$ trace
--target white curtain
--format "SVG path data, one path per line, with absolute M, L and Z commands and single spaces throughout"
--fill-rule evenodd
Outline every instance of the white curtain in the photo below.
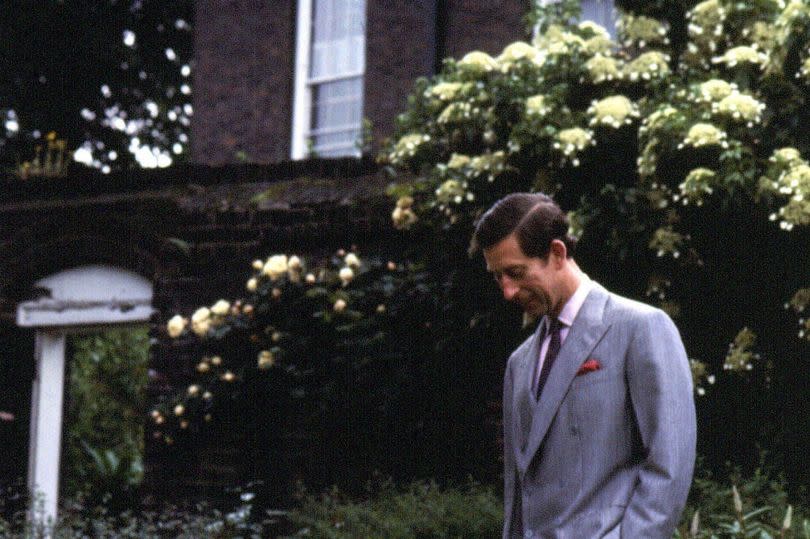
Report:
M 311 59 L 309 79 L 312 92 L 312 121 L 310 135 L 315 153 L 321 156 L 353 155 L 358 153 L 357 142 L 361 135 L 363 89 L 363 75 L 365 68 L 365 0 L 313 0 L 313 17 Z

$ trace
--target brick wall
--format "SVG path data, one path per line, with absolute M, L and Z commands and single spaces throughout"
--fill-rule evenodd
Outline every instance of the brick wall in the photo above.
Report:
M 458 58 L 472 50 L 480 50 L 495 55 L 499 54 L 505 45 L 520 39 L 526 39 L 527 35 L 525 24 L 522 20 L 529 8 L 529 0 L 445 0 L 445 37 L 442 51 L 444 56 Z
M 198 0 L 195 4 L 194 42 L 195 62 L 193 93 L 194 111 L 192 122 L 191 151 L 193 160 L 198 163 L 213 165 L 238 162 L 242 159 L 256 163 L 278 162 L 288 158 L 290 151 L 290 127 L 292 111 L 292 79 L 295 42 L 294 26 L 295 14 L 295 0 Z
M 192 159 L 197 163 L 213 165 L 238 162 L 242 158 L 254 163 L 270 163 L 286 160 L 290 152 L 295 40 L 295 0 L 197 0 L 195 26 L 194 115 L 192 119 Z M 364 114 L 372 123 L 373 154 L 393 131 L 396 115 L 404 111 L 415 78 L 433 74 L 444 56 L 458 57 L 477 48 L 497 55 L 507 43 L 526 37 L 522 19 L 528 8 L 527 0 L 367 0 L 367 42 Z

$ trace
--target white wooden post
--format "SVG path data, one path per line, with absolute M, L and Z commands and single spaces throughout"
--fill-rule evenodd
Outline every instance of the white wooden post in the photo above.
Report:
M 28 474 L 28 488 L 36 497 L 29 517 L 39 524 L 50 525 L 56 522 L 58 496 L 65 362 L 65 333 L 57 330 L 37 330 L 35 339 L 36 371 L 33 383 Z
M 50 293 L 38 299 L 21 303 L 17 307 L 17 326 L 36 329 L 35 350 L 36 374 L 33 382 L 28 471 L 28 488 L 35 502 L 28 517 L 35 523 L 46 527 L 45 538 L 51 538 L 53 533 L 46 528 L 55 523 L 57 517 L 65 367 L 65 342 L 68 334 L 148 322 L 153 312 L 151 304 L 153 294 L 151 282 L 130 271 L 104 265 L 91 265 L 66 270 L 38 281 L 35 286 Z

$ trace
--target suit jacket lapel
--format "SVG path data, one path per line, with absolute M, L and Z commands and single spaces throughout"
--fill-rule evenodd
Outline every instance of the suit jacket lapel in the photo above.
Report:
M 609 325 L 603 321 L 603 311 L 609 294 L 600 286 L 595 283 L 585 300 L 570 329 L 544 387 L 540 401 L 536 403 L 525 448 L 518 456 L 517 462 L 521 475 L 525 473 L 544 439 L 562 401 L 579 368 L 607 330 Z M 529 398 L 534 402 L 531 392 L 531 385 L 529 381 L 527 390 Z M 539 341 L 531 349 L 539 350 Z M 527 381 L 532 376 L 528 372 Z

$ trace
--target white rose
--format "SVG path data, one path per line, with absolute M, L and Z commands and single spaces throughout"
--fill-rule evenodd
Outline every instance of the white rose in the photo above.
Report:
M 210 318 L 198 321 L 192 321 L 192 330 L 196 335 L 200 337 L 204 337 L 208 332 L 210 330 L 211 324 Z
M 258 280 L 255 278 L 251 278 L 246 282 L 246 287 L 248 291 L 252 292 L 256 291 L 258 284 Z
M 355 275 L 353 269 L 347 266 L 341 269 L 339 273 L 339 277 L 342 282 L 343 286 L 348 285 L 353 279 Z
M 202 322 L 207 320 L 210 318 L 211 312 L 207 307 L 201 307 L 194 312 L 191 318 L 192 323 L 197 322 Z
M 219 316 L 224 316 L 229 313 L 230 308 L 230 304 L 227 300 L 220 299 L 212 306 L 210 310 L 212 314 Z
M 286 255 L 274 255 L 269 258 L 264 266 L 262 272 L 272 280 L 275 280 L 288 271 L 288 260 Z
M 175 315 L 168 321 L 167 326 L 167 332 L 171 338 L 176 338 L 180 336 L 186 327 L 187 323 L 186 319 L 179 315 Z
M 273 366 L 275 359 L 272 352 L 268 350 L 262 350 L 258 355 L 257 364 L 259 369 L 265 370 Z
M 294 255 L 289 258 L 288 265 L 288 269 L 298 271 L 302 269 L 302 263 L 299 257 Z
M 360 267 L 360 261 L 356 254 L 350 253 L 345 256 L 344 263 L 350 267 L 356 269 Z

